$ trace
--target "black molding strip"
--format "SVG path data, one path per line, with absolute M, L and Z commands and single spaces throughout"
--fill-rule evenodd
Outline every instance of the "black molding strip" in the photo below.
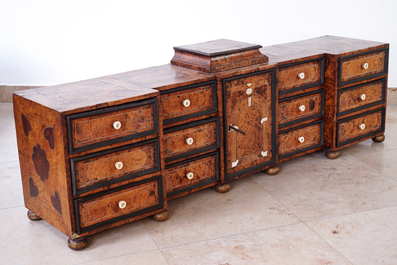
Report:
M 77 234 L 81 234 L 115 223 L 137 216 L 159 209 L 163 208 L 164 206 L 163 185 L 162 176 L 160 175 L 152 178 L 147 179 L 137 182 L 126 185 L 113 189 L 90 195 L 73 201 L 74 205 L 75 217 L 77 232 Z M 79 204 L 83 203 L 90 200 L 106 195 L 127 189 L 136 186 L 153 181 L 157 181 L 158 189 L 158 197 L 159 201 L 158 204 L 136 211 L 132 212 L 128 214 L 116 217 L 84 228 L 80 227 L 80 219 Z
M 322 120 L 311 123 L 303 125 L 290 129 L 280 132 L 279 131 L 279 135 L 287 133 L 293 131 L 311 126 L 316 124 L 320 124 L 320 142 L 317 144 L 313 145 L 300 149 L 290 152 L 284 154 L 279 156 L 279 159 L 283 159 L 297 154 L 305 152 L 312 149 L 315 149 L 324 145 L 324 121 Z
M 213 97 L 212 104 L 212 108 L 210 109 L 185 115 L 163 120 L 163 124 L 169 124 L 177 121 L 189 119 L 191 118 L 209 114 L 216 113 L 217 111 L 217 100 L 216 85 L 216 81 L 210 81 L 208 82 L 200 83 L 172 89 L 163 91 L 160 92 L 160 95 L 163 95 L 177 92 L 187 90 L 193 89 L 198 87 L 208 85 L 212 86 L 212 91 Z
M 321 69 L 320 70 L 320 81 L 315 83 L 300 86 L 282 91 L 279 91 L 279 95 L 282 95 L 287 94 L 293 92 L 299 91 L 313 87 L 323 85 L 324 83 L 324 76 L 325 58 L 323 57 L 320 58 L 312 59 L 311 60 L 303 61 L 295 63 L 279 66 L 278 65 L 278 69 L 281 69 L 293 66 L 307 63 L 320 60 Z
M 69 152 L 69 154 L 73 154 L 113 144 L 133 139 L 152 134 L 159 133 L 158 103 L 156 98 L 145 100 L 119 105 L 114 107 L 104 108 L 96 110 L 79 113 L 66 116 L 67 133 Z M 71 122 L 76 119 L 109 113 L 113 112 L 142 106 L 152 104 L 153 108 L 154 120 L 153 129 L 138 133 L 132 133 L 128 135 L 104 141 L 75 148 L 73 146 L 72 133 L 72 129 Z
M 171 161 L 183 158 L 200 153 L 212 150 L 220 147 L 220 122 L 218 117 L 212 117 L 214 118 L 210 118 L 177 126 L 165 129 L 164 130 L 164 136 L 169 133 L 194 127 L 205 124 L 213 122 L 217 123 L 216 124 L 216 144 L 212 145 L 202 148 L 197 149 L 172 156 L 164 159 L 166 163 L 170 162 Z
M 215 175 L 214 177 L 202 182 L 198 182 L 197 184 L 192 185 L 175 190 L 169 193 L 167 193 L 167 197 L 171 197 L 187 191 L 195 189 L 205 185 L 219 181 L 219 152 L 217 151 L 212 153 L 211 153 L 191 159 L 166 166 L 165 170 L 175 167 L 183 165 L 187 163 L 193 162 L 204 158 L 214 156 L 215 160 Z
M 388 68 L 389 52 L 389 48 L 385 48 L 381 49 L 373 50 L 362 53 L 341 57 L 339 58 L 338 73 L 338 86 L 342 86 L 353 83 L 380 76 L 384 75 L 388 73 Z M 364 76 L 346 81 L 341 82 L 342 64 L 345 59 L 346 60 L 356 57 L 376 53 L 384 51 L 385 51 L 384 71 L 382 72 Z
M 228 155 L 227 150 L 228 143 L 227 141 L 228 125 L 226 109 L 226 82 L 233 81 L 233 80 L 261 74 L 270 72 L 272 77 L 272 81 L 271 90 L 272 94 L 271 99 L 271 109 L 275 110 L 276 106 L 276 87 L 277 81 L 274 68 L 269 70 L 261 71 L 243 75 L 236 76 L 228 78 L 222 80 L 223 88 L 222 86 L 223 94 L 223 99 L 224 127 L 224 151 L 225 157 L 224 161 L 225 167 L 225 176 L 226 180 L 230 180 L 238 176 L 267 166 L 276 163 L 277 150 L 278 150 L 276 139 L 276 112 L 277 111 L 272 111 L 272 159 L 263 163 L 241 170 L 231 174 L 228 174 L 227 169 L 227 159 Z
M 295 99 L 300 98 L 314 94 L 318 94 L 321 93 L 321 112 L 313 115 L 308 116 L 294 120 L 284 123 L 279 125 L 279 129 L 283 128 L 287 126 L 305 121 L 319 117 L 320 117 L 324 116 L 325 102 L 325 91 L 324 89 L 320 89 L 315 91 L 287 98 L 278 101 L 281 102 L 279 103 L 286 101 Z
M 366 83 L 338 90 L 337 109 L 337 117 L 353 113 L 357 111 L 361 110 L 378 105 L 386 103 L 385 102 L 386 90 L 387 84 L 387 80 L 388 79 L 385 78 L 381 79 Z M 374 102 L 369 104 L 365 104 L 361 106 L 341 112 L 340 111 L 340 94 L 343 92 L 347 91 L 366 86 L 375 84 L 376 83 L 381 83 L 379 82 L 383 82 L 382 95 L 382 99 L 379 101 Z
M 149 140 L 116 148 L 95 153 L 75 158 L 70 159 L 70 163 L 72 184 L 72 190 L 74 196 L 87 192 L 92 191 L 99 188 L 107 186 L 144 175 L 156 172 L 160 170 L 160 161 L 159 142 L 156 138 L 151 140 Z M 105 181 L 85 187 L 78 189 L 77 187 L 76 174 L 75 163 L 82 160 L 88 159 L 105 155 L 116 152 L 134 148 L 145 145 L 152 144 L 150 143 L 154 143 L 155 149 L 155 166 L 151 168 L 141 171 L 136 172 L 129 174 L 120 177 Z
M 375 135 L 381 132 L 385 132 L 385 121 L 386 117 L 385 112 L 385 108 L 381 108 L 367 112 L 351 117 L 346 118 L 338 121 L 337 124 L 336 143 L 336 147 L 341 147 L 348 144 L 369 137 L 367 136 Z M 365 134 L 358 136 L 342 142 L 339 142 L 339 127 L 341 123 L 347 122 L 354 119 L 374 113 L 379 111 L 383 112 L 382 113 L 382 117 L 381 126 L 378 130 L 369 132 Z

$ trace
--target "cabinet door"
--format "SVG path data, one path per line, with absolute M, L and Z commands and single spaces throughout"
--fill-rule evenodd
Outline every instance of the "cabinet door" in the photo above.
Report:
M 275 103 L 274 70 L 270 70 L 226 79 L 223 80 L 224 98 L 224 109 L 225 159 L 226 178 L 230 179 L 236 176 L 265 166 L 275 162 L 276 152 L 275 135 Z

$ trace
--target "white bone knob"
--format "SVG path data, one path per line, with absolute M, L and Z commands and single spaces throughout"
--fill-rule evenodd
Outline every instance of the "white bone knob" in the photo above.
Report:
M 360 124 L 359 127 L 361 130 L 364 130 L 366 126 L 364 125 L 366 124 Z
M 123 168 L 123 163 L 119 161 L 120 162 L 116 162 L 115 165 L 116 169 L 120 170 L 121 169 Z
M 299 137 L 298 136 L 298 141 L 301 143 L 303 143 L 305 140 L 303 136 Z
M 305 76 L 304 72 L 302 72 L 298 74 L 299 79 L 304 79 L 305 77 Z
M 303 112 L 304 110 L 305 112 L 305 107 L 306 106 L 303 105 L 299 106 L 299 110 Z
M 192 172 L 190 172 L 186 174 L 186 176 L 189 180 L 193 179 L 194 175 Z
M 127 203 L 124 201 L 120 201 L 119 200 L 118 205 L 120 209 L 124 209 L 126 207 Z
M 186 142 L 188 145 L 192 145 L 194 141 L 193 138 L 188 138 L 187 137 Z
M 362 66 L 363 69 L 368 69 L 369 68 L 369 64 L 367 63 L 363 63 Z
M 114 122 L 113 123 L 113 128 L 117 130 L 121 128 L 121 122 L 120 121 L 116 121 Z
M 365 100 L 366 98 L 366 94 L 361 94 L 360 97 L 361 100 Z
M 186 99 L 187 100 L 183 100 L 183 104 L 185 107 L 189 107 L 190 105 L 190 100 Z

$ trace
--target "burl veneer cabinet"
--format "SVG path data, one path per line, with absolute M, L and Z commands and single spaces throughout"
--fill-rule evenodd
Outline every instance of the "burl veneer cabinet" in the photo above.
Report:
M 267 47 L 222 39 L 194 45 L 175 47 L 175 54 L 170 64 L 73 83 L 17 92 L 14 95 L 14 108 L 20 164 L 25 202 L 30 220 L 44 219 L 69 237 L 68 244 L 71 249 L 83 249 L 87 243 L 86 236 L 148 216 L 160 221 L 168 219 L 167 201 L 212 186 L 219 192 L 227 192 L 230 187 L 228 182 L 264 170 L 269 174 L 277 174 L 281 162 L 325 148 L 327 158 L 338 158 L 340 149 L 371 138 L 376 142 L 384 141 L 386 96 L 389 44 L 328 36 L 308 40 Z

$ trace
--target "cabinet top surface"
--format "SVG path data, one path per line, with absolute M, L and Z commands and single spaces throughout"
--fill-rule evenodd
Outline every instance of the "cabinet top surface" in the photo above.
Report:
M 232 53 L 261 48 L 263 46 L 259 45 L 242 42 L 225 39 L 220 39 L 196 44 L 173 47 L 176 50 L 184 51 L 199 54 L 211 57 L 213 56 L 224 55 Z

